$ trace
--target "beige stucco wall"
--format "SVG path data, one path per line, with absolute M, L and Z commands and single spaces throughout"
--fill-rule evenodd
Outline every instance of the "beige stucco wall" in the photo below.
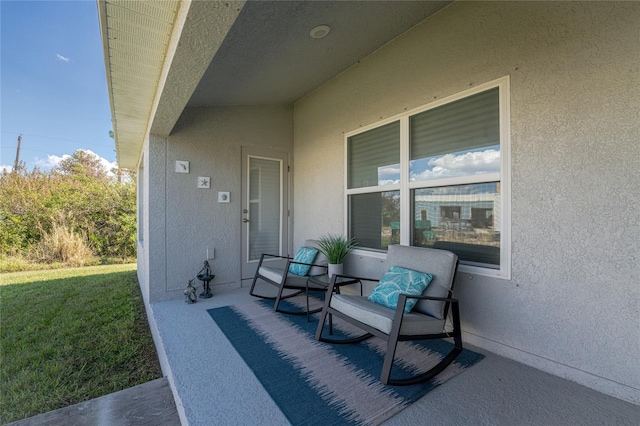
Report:
M 341 233 L 344 228 L 344 133 L 503 76 L 511 77 L 512 257 L 512 280 L 504 280 L 460 273 L 456 284 L 461 306 L 466 341 L 627 400 L 640 404 L 640 261 L 638 212 L 640 193 L 640 3 L 462 2 L 453 4 L 296 103 L 294 111 L 294 206 L 295 210 L 294 245 L 326 232 Z M 381 260 L 361 258 L 359 270 L 380 271 Z
M 145 147 L 146 170 L 147 206 L 144 241 L 138 243 L 139 277 L 146 301 L 155 301 L 180 297 L 189 279 L 194 278 L 203 266 L 207 247 L 211 250 L 215 249 L 215 257 L 210 264 L 216 276 L 211 286 L 240 286 L 241 200 L 241 147 L 268 147 L 283 151 L 291 151 L 293 138 L 292 106 L 248 107 L 190 108 L 185 111 L 170 136 L 166 138 L 151 136 Z M 188 174 L 175 173 L 175 160 L 190 161 L 190 170 Z M 210 189 L 197 189 L 198 176 L 211 177 Z M 217 191 L 230 191 L 231 203 L 217 203 Z

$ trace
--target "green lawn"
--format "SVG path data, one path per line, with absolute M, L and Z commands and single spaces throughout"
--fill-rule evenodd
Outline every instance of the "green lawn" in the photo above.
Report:
M 0 423 L 10 422 L 111 393 L 161 377 L 157 355 L 149 330 L 135 271 L 135 265 L 128 264 L 5 274 L 0 275 Z

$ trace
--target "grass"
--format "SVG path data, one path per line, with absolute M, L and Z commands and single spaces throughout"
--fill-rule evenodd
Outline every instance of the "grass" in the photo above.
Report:
M 121 390 L 161 377 L 157 355 L 150 333 L 135 271 L 135 265 L 128 264 L 14 273 L 0 275 L 0 424 L 35 415 Z
M 35 261 L 27 259 L 23 256 L 4 256 L 0 254 L 0 274 L 25 271 L 33 271 L 69 268 L 71 265 L 55 261 L 49 262 Z M 108 257 L 92 257 L 90 258 L 83 259 L 84 266 L 90 266 L 133 263 L 137 261 L 135 257 L 128 258 Z

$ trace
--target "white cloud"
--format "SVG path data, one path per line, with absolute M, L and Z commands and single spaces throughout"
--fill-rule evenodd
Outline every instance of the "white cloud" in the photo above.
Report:
M 51 171 L 50 170 L 55 167 L 63 160 L 70 157 L 70 155 L 66 154 L 61 157 L 54 155 L 48 155 L 46 159 L 41 159 L 37 157 L 34 158 L 34 166 L 45 172 Z
M 0 173 L 3 173 L 1 172 L 6 171 L 8 173 L 12 172 L 13 168 L 13 166 L 5 165 L 0 165 Z
M 489 149 L 481 152 L 467 152 L 459 155 L 449 154 L 442 156 L 429 159 L 427 165 L 427 169 L 419 173 L 412 173 L 411 180 L 416 181 L 463 176 L 492 173 L 496 173 L 500 171 L 500 150 Z
M 384 185 L 399 184 L 400 170 L 399 164 L 394 164 L 396 165 L 384 166 L 378 168 L 378 185 Z
M 115 161 L 111 162 L 104 158 L 98 156 L 100 159 L 101 164 L 102 164 L 107 171 L 107 175 L 110 176 L 115 176 L 115 175 L 112 171 L 112 169 L 117 169 L 118 167 L 117 161 Z M 91 151 L 86 150 L 90 153 Z
M 378 170 L 378 177 L 387 176 L 399 175 L 400 173 L 400 169 L 399 165 L 394 165 L 392 166 L 379 167 Z
M 56 53 L 56 56 L 58 60 L 68 63 L 70 62 L 70 58 L 68 57 L 66 57 L 58 53 Z
M 48 155 L 46 159 L 41 159 L 37 157 L 34 158 L 34 166 L 38 167 L 41 171 L 47 172 L 54 168 L 63 160 L 72 157 L 68 154 L 65 154 L 61 156 L 52 155 Z M 117 168 L 117 161 L 111 162 L 88 149 L 84 149 L 82 150 L 88 153 L 94 155 L 99 158 L 100 162 L 107 172 L 107 175 L 112 177 L 116 175 L 110 171 L 114 168 Z

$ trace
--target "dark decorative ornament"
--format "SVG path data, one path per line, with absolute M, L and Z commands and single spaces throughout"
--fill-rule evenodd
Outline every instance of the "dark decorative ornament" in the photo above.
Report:
M 212 294 L 211 289 L 209 283 L 213 280 L 215 276 L 212 272 L 210 267 L 208 261 L 205 260 L 203 269 L 198 273 L 197 278 L 203 282 L 204 291 L 198 296 L 201 298 L 211 298 Z
M 185 303 L 190 304 L 196 303 L 197 301 L 196 288 L 193 284 L 194 279 L 192 279 L 188 281 L 188 285 L 184 291 L 185 299 Z

